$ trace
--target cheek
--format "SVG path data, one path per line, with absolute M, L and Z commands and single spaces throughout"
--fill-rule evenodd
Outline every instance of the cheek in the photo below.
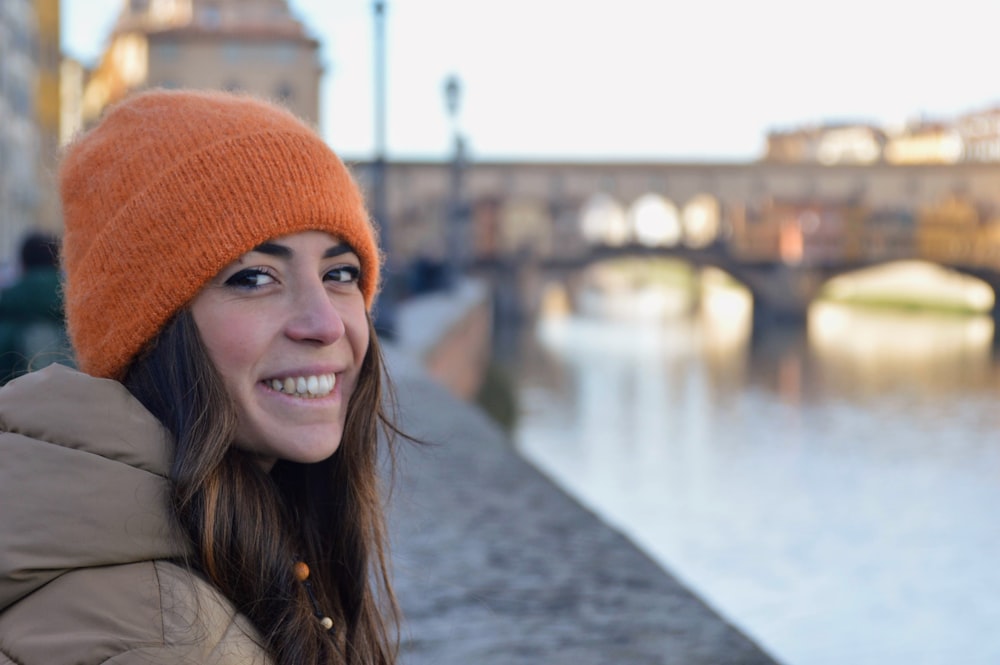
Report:
M 209 357 L 219 373 L 227 383 L 248 368 L 254 360 L 253 348 L 247 344 L 245 339 L 230 339 L 220 344 L 206 344 Z
M 253 333 L 260 330 L 259 323 L 247 320 L 247 316 L 241 316 L 239 312 L 226 308 L 206 309 L 199 313 L 197 309 L 193 310 L 196 324 L 209 357 L 224 380 L 228 383 L 244 370 L 253 364 L 259 345 Z

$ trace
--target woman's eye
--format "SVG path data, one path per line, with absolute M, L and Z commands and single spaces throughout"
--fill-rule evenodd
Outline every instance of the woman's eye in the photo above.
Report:
M 358 281 L 360 277 L 360 270 L 358 267 L 346 265 L 337 267 L 332 269 L 326 273 L 328 279 L 340 283 L 349 283 Z
M 257 288 L 275 282 L 274 278 L 265 270 L 258 268 L 251 268 L 237 272 L 225 281 L 226 286 L 249 289 Z

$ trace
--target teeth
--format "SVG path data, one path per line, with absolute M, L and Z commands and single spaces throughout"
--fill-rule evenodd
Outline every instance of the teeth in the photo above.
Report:
M 277 392 L 303 397 L 320 397 L 325 396 L 332 392 L 336 382 L 334 373 L 333 374 L 317 375 L 294 377 L 289 377 L 282 379 L 272 379 L 267 382 L 270 387 Z

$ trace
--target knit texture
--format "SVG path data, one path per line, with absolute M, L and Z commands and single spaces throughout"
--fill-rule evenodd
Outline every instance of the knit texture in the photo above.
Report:
M 343 163 L 312 129 L 284 109 L 251 97 L 226 93 L 155 90 L 134 95 L 110 109 L 97 126 L 68 146 L 60 168 L 60 186 L 65 225 L 62 254 L 67 325 L 80 369 L 95 376 L 119 379 L 140 350 L 224 267 L 266 240 L 306 230 L 328 231 L 350 245 L 361 260 L 360 287 L 369 310 L 377 291 L 381 261 L 376 233 L 368 217 L 361 192 Z

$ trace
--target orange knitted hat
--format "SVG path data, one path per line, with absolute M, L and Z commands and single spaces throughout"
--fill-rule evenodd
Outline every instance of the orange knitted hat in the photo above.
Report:
M 62 260 L 66 276 L 64 309 L 79 368 L 95 376 L 119 378 L 136 355 L 205 284 L 225 266 L 268 239 L 308 230 L 327 231 L 349 244 L 361 260 L 361 290 L 369 310 L 378 287 L 380 257 L 376 233 L 368 217 L 360 190 L 341 161 L 313 130 L 284 109 L 250 97 L 217 92 L 155 90 L 134 95 L 110 109 L 97 126 L 67 147 L 59 172 L 65 227 Z

